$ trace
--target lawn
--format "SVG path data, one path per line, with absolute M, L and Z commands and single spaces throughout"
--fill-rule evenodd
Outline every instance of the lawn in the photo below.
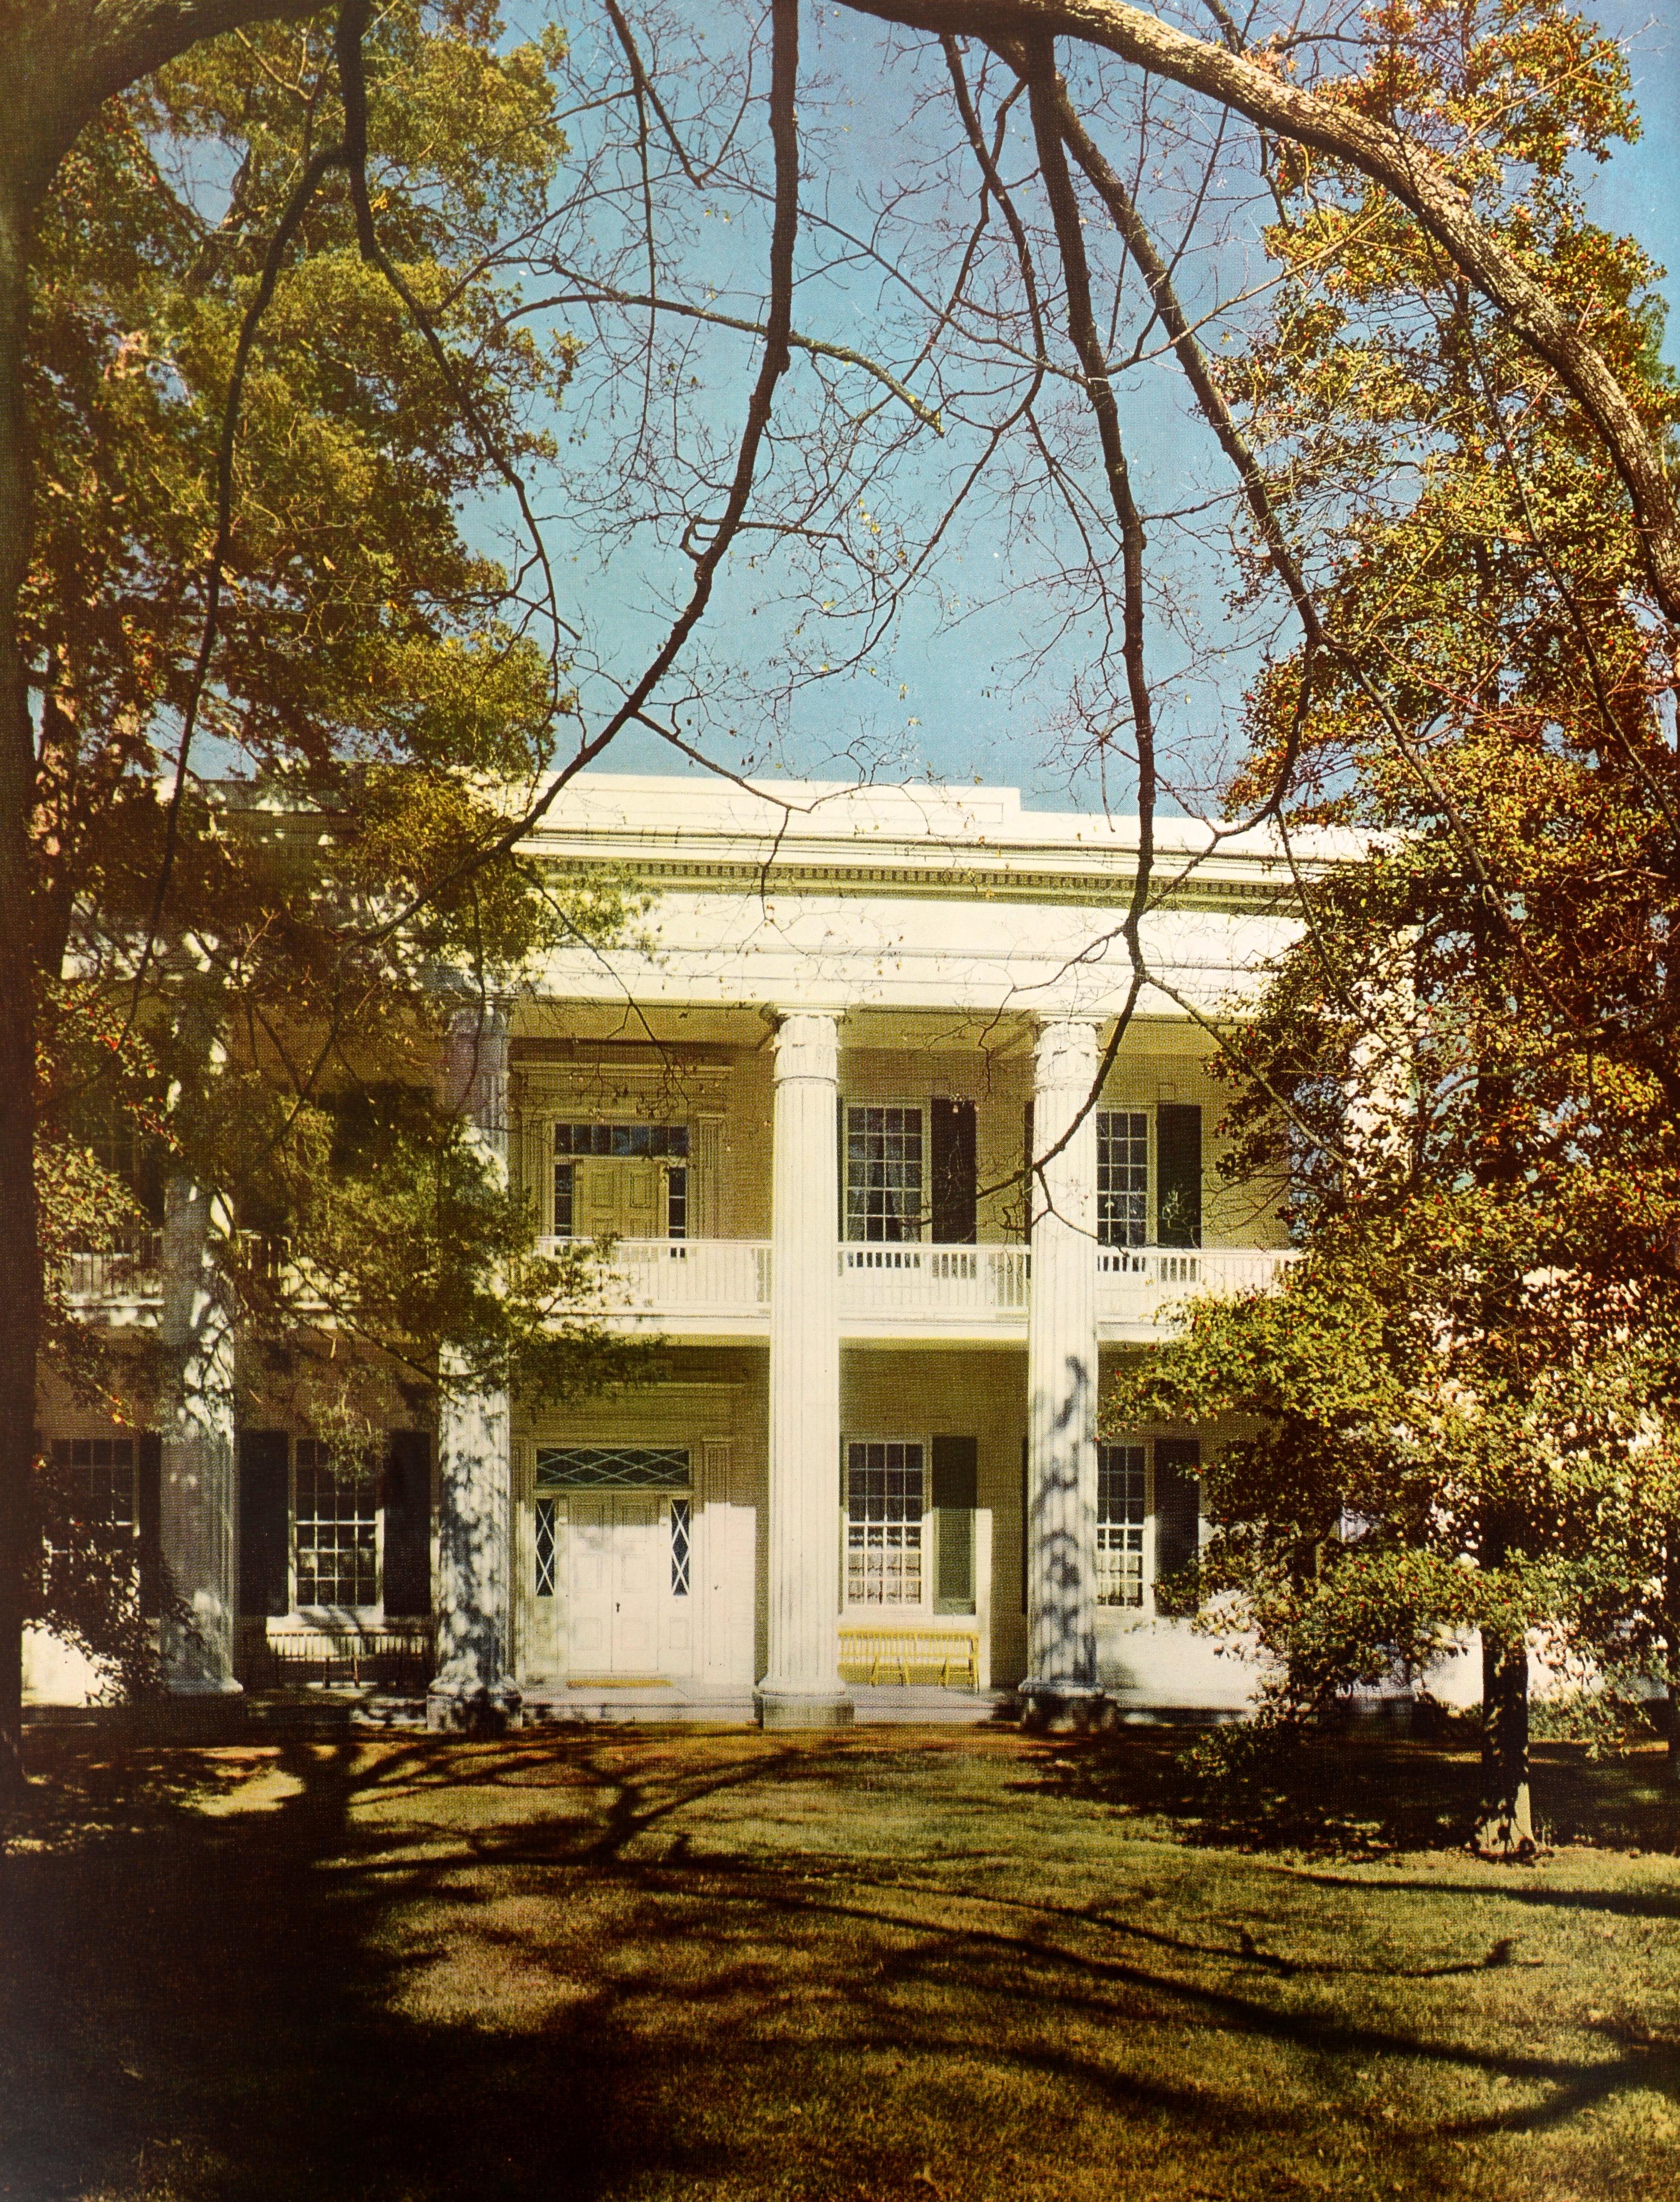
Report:
M 998 1732 L 876 1730 L 813 1740 L 625 1729 L 472 1744 L 317 1735 L 209 1752 L 42 1737 L 33 1794 L 0 1860 L 0 2195 L 244 2201 L 288 2198 L 836 2197 L 849 2202 L 961 2202 L 981 2197 L 1480 2196 L 1551 2202 L 1680 2197 L 1680 1884 L 1654 1762 L 1601 1772 L 1551 1746 L 1538 1778 L 1559 1840 L 1531 1869 L 1479 1864 L 1430 1834 L 1470 1775 L 1463 1759 L 1406 1746 L 1337 1746 L 1301 1788 L 1225 1826 L 1193 1815 L 1166 1739 L 1148 1733 L 1072 1746 Z

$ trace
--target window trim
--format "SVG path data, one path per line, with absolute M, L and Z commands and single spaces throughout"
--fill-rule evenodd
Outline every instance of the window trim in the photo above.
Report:
M 928 1180 L 931 1166 L 930 1105 L 927 1097 L 857 1098 L 843 1092 L 839 1099 L 839 1185 L 842 1243 L 848 1245 L 912 1245 L 926 1243 L 931 1221 Z M 854 1236 L 851 1227 L 850 1115 L 855 1110 L 898 1110 L 918 1118 L 918 1175 L 913 1229 L 899 1239 L 871 1239 L 867 1235 Z
M 383 1493 L 383 1475 L 379 1466 L 373 1469 L 375 1587 L 377 1594 L 373 1603 L 359 1604 L 315 1601 L 305 1603 L 301 1597 L 301 1572 L 298 1565 L 300 1515 L 298 1502 L 299 1449 L 305 1444 L 325 1445 L 326 1441 L 308 1432 L 289 1432 L 289 1494 L 288 1581 L 291 1613 L 324 1625 L 338 1616 L 352 1617 L 358 1625 L 380 1625 L 385 1616 L 385 1508 Z
M 842 1612 L 851 1616 L 903 1615 L 927 1621 L 933 1616 L 933 1535 L 931 1532 L 931 1440 L 928 1434 L 900 1430 L 890 1434 L 872 1430 L 844 1433 L 842 1438 Z M 853 1600 L 851 1594 L 851 1547 L 850 1453 L 854 1445 L 897 1445 L 915 1446 L 921 1455 L 922 1510 L 917 1519 L 919 1595 L 918 1601 Z

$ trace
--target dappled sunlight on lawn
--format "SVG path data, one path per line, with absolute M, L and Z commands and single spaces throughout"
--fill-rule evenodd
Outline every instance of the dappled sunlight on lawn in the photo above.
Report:
M 5 1858 L 4 2090 L 23 2113 L 0 2146 L 0 2181 L 30 2196 L 403 2198 L 802 2194 L 927 2202 L 995 2195 L 1248 2199 L 1283 2194 L 1647 2197 L 1680 2193 L 1680 1976 L 1673 1858 L 1571 1848 L 1519 1873 L 1448 1852 L 1224 1846 L 1169 1816 L 1160 1741 L 1037 1744 L 1006 1733 L 861 1731 L 822 1739 L 618 1730 L 485 1743 L 299 1739 L 230 1752 L 120 1752 L 56 1741 L 38 1816 Z

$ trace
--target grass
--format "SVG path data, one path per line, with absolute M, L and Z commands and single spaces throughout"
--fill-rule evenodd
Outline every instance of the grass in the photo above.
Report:
M 40 1739 L 35 1788 L 0 1858 L 0 2196 L 214 2202 L 807 2196 L 861 2202 L 968 2202 L 968 2198 L 1522 2197 L 1524 2202 L 1680 2198 L 1680 1905 L 1671 1822 L 1654 1759 L 1601 1772 L 1559 1746 L 1542 1752 L 1538 1786 L 1576 1839 L 1525 1870 L 1480 1864 L 1430 1834 L 1470 1773 L 1456 1755 L 1375 1744 L 1337 1746 L 1283 1796 L 1210 1819 L 1154 1734 L 1072 1745 L 1002 1733 L 865 1731 L 827 1740 L 628 1729 L 485 1744 L 306 1738 L 216 1751 L 132 1747 L 62 1734 Z

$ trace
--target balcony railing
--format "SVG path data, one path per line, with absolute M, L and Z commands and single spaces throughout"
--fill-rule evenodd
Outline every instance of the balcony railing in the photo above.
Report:
M 155 1305 L 162 1300 L 161 1233 L 149 1232 L 138 1235 L 128 1248 L 72 1251 L 62 1258 L 63 1288 L 71 1305 L 85 1312 Z
M 842 1314 L 863 1315 L 894 1310 L 933 1316 L 1022 1316 L 1027 1308 L 1030 1253 L 1023 1245 L 843 1243 L 838 1248 Z
M 939 1324 L 1019 1325 L 1027 1315 L 1031 1258 L 1025 1245 L 841 1242 L 836 1248 L 842 1321 L 866 1323 L 894 1318 Z M 627 1311 L 680 1322 L 685 1316 L 713 1321 L 768 1316 L 772 1252 L 767 1242 L 716 1240 L 620 1240 L 611 1257 Z M 1175 1299 L 1200 1292 L 1232 1292 L 1268 1286 L 1291 1256 L 1287 1249 L 1094 1248 L 1099 1320 L 1152 1322 Z

